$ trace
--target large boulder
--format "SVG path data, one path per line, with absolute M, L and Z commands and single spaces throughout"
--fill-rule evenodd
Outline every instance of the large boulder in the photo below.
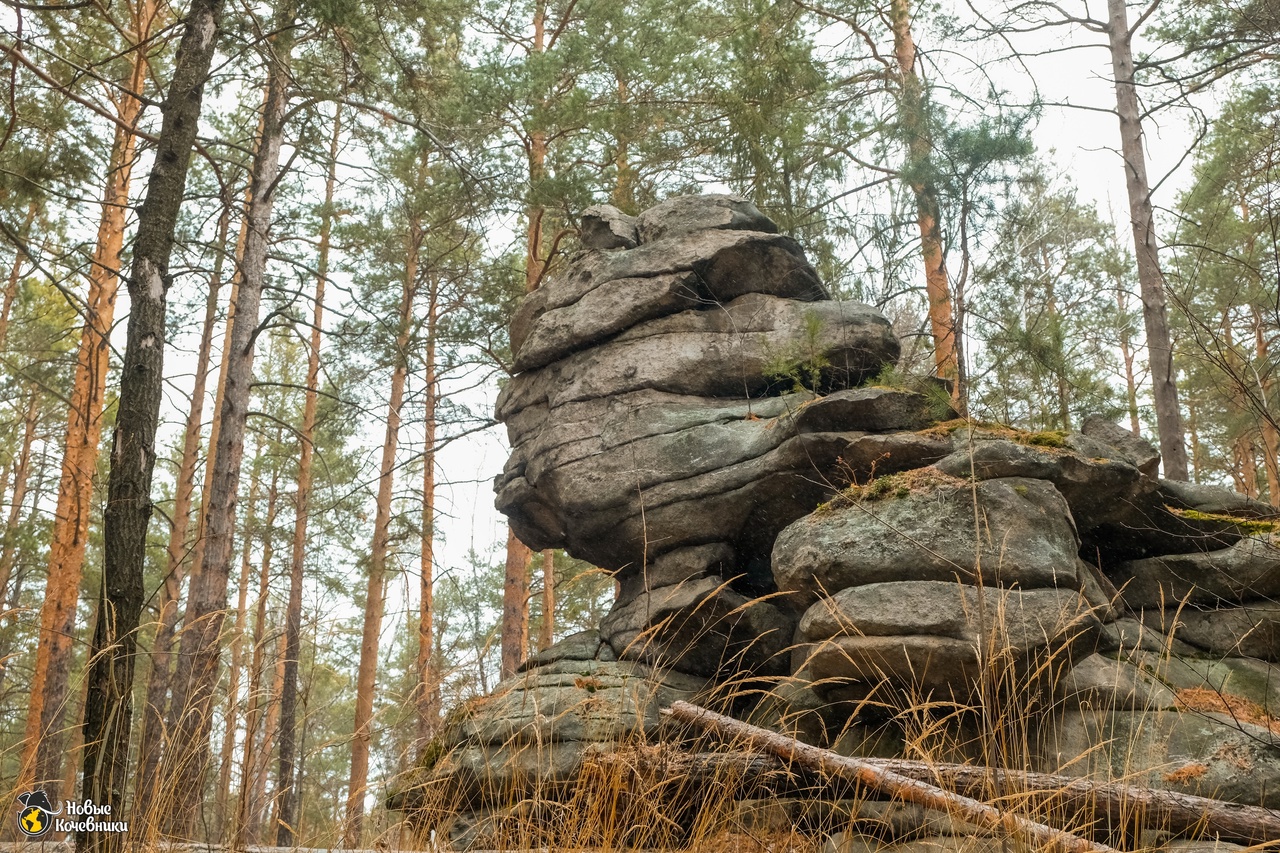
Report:
M 985 480 L 973 485 L 933 469 L 915 475 L 890 476 L 849 492 L 850 496 L 796 522 L 781 533 L 774 546 L 773 571 L 779 590 L 788 594 L 784 601 L 794 608 L 808 608 L 823 595 L 859 585 L 895 581 L 950 581 L 972 584 L 979 579 L 992 586 L 1081 588 L 1077 553 L 1079 544 L 1066 502 L 1050 482 L 1022 477 Z
M 534 792 L 542 799 L 564 802 L 572 798 L 586 766 L 624 744 L 658 742 L 664 724 L 659 712 L 676 700 L 695 701 L 706 685 L 705 680 L 618 659 L 596 632 L 585 632 L 562 640 L 485 696 L 452 711 L 441 733 L 425 748 L 417 764 L 391 795 L 391 807 L 412 812 L 420 829 L 442 828 L 460 849 L 475 842 L 474 815 Z

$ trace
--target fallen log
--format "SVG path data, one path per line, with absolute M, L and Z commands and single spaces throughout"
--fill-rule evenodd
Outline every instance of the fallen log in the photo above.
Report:
M 1014 835 L 1022 834 L 1034 842 L 1071 853 L 1118 853 L 1113 848 L 996 808 L 988 804 L 941 788 L 931 782 L 916 779 L 860 759 L 847 757 L 800 742 L 792 738 L 733 719 L 686 702 L 676 701 L 668 712 L 675 719 L 707 730 L 724 739 L 744 742 L 753 748 L 826 775 L 844 777 L 907 802 L 954 814 L 976 825 Z
M 814 793 L 821 789 L 844 798 L 851 794 L 850 784 L 864 781 L 845 767 L 845 762 L 978 798 L 993 785 L 1011 795 L 1034 795 L 1043 808 L 1060 805 L 1077 813 L 1109 818 L 1113 825 L 1138 825 L 1166 830 L 1176 835 L 1211 836 L 1241 844 L 1258 844 L 1280 840 L 1280 813 L 1272 809 L 1133 785 L 1098 783 L 1076 777 L 964 765 L 944 765 L 891 758 L 849 758 L 710 711 L 684 701 L 672 705 L 671 717 L 713 731 L 724 739 L 738 741 L 778 758 L 776 765 L 767 766 L 741 753 L 692 753 L 686 758 L 702 777 L 710 777 L 720 768 L 736 777 L 769 774 L 776 793 Z M 807 772 L 796 776 L 795 767 Z

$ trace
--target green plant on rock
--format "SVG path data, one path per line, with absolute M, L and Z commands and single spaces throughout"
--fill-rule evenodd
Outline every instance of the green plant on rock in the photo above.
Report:
M 805 315 L 804 335 L 800 338 L 777 350 L 766 349 L 767 358 L 763 367 L 763 375 L 772 382 L 778 384 L 789 383 L 791 391 L 798 393 L 805 392 L 820 394 L 823 384 L 823 371 L 832 366 L 827 351 L 821 344 L 822 319 L 815 313 L 810 312 Z

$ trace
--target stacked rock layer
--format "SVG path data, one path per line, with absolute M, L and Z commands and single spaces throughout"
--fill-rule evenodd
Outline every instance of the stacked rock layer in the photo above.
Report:
M 730 195 L 674 198 L 634 218 L 604 206 L 583 214 L 581 252 L 523 301 L 510 329 L 516 372 L 498 398 L 513 452 L 496 485 L 497 503 L 522 541 L 534 549 L 560 548 L 615 573 L 619 596 L 598 631 L 574 636 L 547 650 L 448 725 L 397 800 L 405 809 L 433 798 L 463 810 L 451 835 L 458 847 L 494 840 L 480 825 L 507 816 L 512 801 L 566 802 L 590 762 L 627 742 L 680 739 L 659 724 L 657 709 L 679 697 L 712 703 L 840 751 L 891 756 L 907 751 L 895 708 L 962 708 L 989 701 L 991 679 L 1016 695 L 1018 708 L 1046 714 L 1024 759 L 1044 770 L 1119 776 L 1144 784 L 1280 808 L 1280 511 L 1222 488 L 1161 480 L 1152 445 L 1103 418 L 1086 418 L 1077 432 L 1028 432 L 956 419 L 942 382 L 894 378 L 899 345 L 885 316 L 867 305 L 832 300 L 799 246 L 747 201 Z M 956 734 L 950 760 L 973 760 Z M 757 780 L 742 797 L 759 796 L 774 783 Z M 860 800 L 835 809 L 876 809 Z

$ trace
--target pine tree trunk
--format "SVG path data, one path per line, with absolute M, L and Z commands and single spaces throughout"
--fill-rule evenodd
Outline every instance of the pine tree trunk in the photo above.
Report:
M 0 536 L 0 606 L 0 696 L 2 693 L 12 646 L 11 641 L 20 601 L 22 574 L 14 571 L 17 564 L 17 547 L 16 537 L 31 475 L 31 456 L 39 421 L 38 414 L 39 390 L 32 386 L 27 410 L 24 416 L 24 431 L 21 449 L 13 471 L 13 489 L 4 532 Z M 39 512 L 41 488 L 36 488 L 29 521 Z M 37 470 L 37 479 L 44 472 Z
M 395 462 L 405 382 L 407 377 L 407 350 L 411 328 L 411 313 L 418 275 L 418 259 L 423 233 L 417 220 L 410 222 L 406 251 L 406 271 L 398 314 L 398 332 L 395 344 L 395 365 L 392 376 L 387 415 L 387 423 L 379 472 L 374 534 L 371 547 L 353 731 L 351 764 L 343 834 L 343 846 L 351 850 L 359 847 L 362 835 L 369 760 L 374 691 L 376 684 L 378 647 L 385 595 L 385 563 L 388 550 Z
M 1127 17 L 1126 0 L 1108 0 L 1109 19 L 1108 36 L 1112 59 L 1129 205 L 1137 262 L 1162 464 L 1165 478 L 1185 481 L 1189 476 L 1183 429 L 1179 407 L 1170 330 L 1168 322 L 1164 278 L 1158 260 L 1153 209 L 1143 147 L 1140 108 L 1135 84 L 1132 39 Z
M 225 837 L 229 814 L 231 781 L 240 709 L 241 681 L 243 670 L 243 654 L 248 612 L 248 586 L 252 562 L 252 548 L 257 527 L 256 512 L 259 496 L 261 471 L 258 456 L 251 467 L 251 475 L 248 499 L 243 511 L 240 571 L 237 588 L 237 601 L 235 625 L 228 644 L 231 659 L 229 667 L 225 710 L 223 714 L 223 741 L 220 753 L 219 775 L 215 796 L 214 814 L 215 838 Z
M 550 647 L 554 642 L 555 596 L 555 580 L 554 576 L 555 554 L 554 549 L 547 549 L 542 552 L 543 561 L 542 566 L 543 583 L 542 598 L 542 620 L 539 641 L 539 649 L 544 650 Z
M 439 680 L 433 666 L 434 639 L 433 628 L 433 607 L 435 483 L 435 448 L 437 432 L 438 381 L 436 372 L 437 298 L 436 286 L 433 282 L 428 306 L 426 351 L 425 355 L 423 492 L 422 537 L 420 560 L 420 597 L 417 658 L 417 737 L 420 750 L 428 743 L 438 728 L 440 707 Z
M 251 821 L 250 808 L 259 801 L 249 795 L 257 789 L 258 769 L 261 764 L 258 737 L 263 731 L 264 699 L 262 679 L 266 649 L 266 628 L 269 593 L 270 568 L 274 552 L 272 534 L 277 510 L 278 490 L 278 466 L 273 472 L 268 494 L 268 505 L 261 538 L 263 550 L 255 610 L 252 638 L 252 660 L 249 668 L 248 703 L 245 719 L 245 746 L 241 756 L 241 782 L 231 840 L 232 849 L 243 849 L 248 840 Z M 276 445 L 280 444 L 281 433 L 277 433 Z
M 959 346 L 941 234 L 939 196 L 929 171 L 933 145 L 922 87 L 915 69 L 916 49 L 911 29 L 910 0 L 892 0 L 890 11 L 900 86 L 899 109 L 901 123 L 907 139 L 908 157 L 904 176 L 916 199 L 917 219 L 924 265 L 930 327 L 934 345 L 936 376 L 954 381 L 953 399 L 958 404 L 962 403 L 964 394 L 959 382 Z
M 27 259 L 21 248 L 15 246 L 15 254 L 6 283 L 3 295 L 0 299 L 0 352 L 4 349 L 13 304 L 17 296 L 23 265 Z M 30 232 L 38 209 L 38 202 L 34 200 L 29 203 L 27 215 L 20 232 L 24 239 L 29 239 Z
M 196 365 L 192 397 L 184 432 L 183 453 L 179 472 L 165 574 L 158 603 L 156 632 L 150 657 L 151 667 L 144 707 L 133 815 L 147 824 L 145 816 L 156 793 L 156 774 L 159 764 L 164 719 L 172 667 L 172 647 L 179 614 L 179 603 L 188 560 L 188 539 L 201 435 L 204 402 L 217 308 L 217 298 L 221 285 L 230 219 L 230 205 L 224 205 L 218 228 L 217 252 L 206 301 L 206 307 Z M 219 380 L 216 404 L 220 403 L 223 384 Z
M 99 452 L 110 348 L 109 337 L 113 325 L 137 137 L 134 131 L 144 106 L 135 94 L 143 91 L 148 70 L 146 50 L 140 46 L 133 50 L 131 73 L 117 104 L 117 124 L 109 161 L 94 254 L 90 267 L 85 322 L 81 335 L 69 405 L 63 463 L 49 551 L 46 590 L 42 605 L 36 663 L 32 677 L 19 788 L 42 787 L 57 802 L 63 755 L 63 710 L 67 702 L 78 598 L 92 509 L 93 487 Z M 142 0 L 135 12 L 135 31 L 144 39 L 151 26 L 154 13 L 153 0 Z
M 23 435 L 21 447 L 12 474 L 13 486 L 4 531 L 0 533 L 0 585 L 0 601 L 5 601 L 16 558 L 17 536 L 22 507 L 24 506 L 30 471 L 31 454 L 38 422 L 38 406 L 40 395 L 38 389 L 34 386 L 29 389 L 29 397 L 23 419 Z M 3 681 L 7 662 L 5 657 L 0 656 L 0 685 Z M 2 617 L 7 620 L 8 614 Z
M 252 166 L 251 197 L 241 278 L 238 289 L 230 350 L 225 354 L 226 394 L 217 417 L 221 420 L 206 522 L 204 558 L 191 575 L 180 650 L 187 676 L 176 681 L 172 701 L 179 721 L 164 758 L 165 780 L 172 780 L 175 801 L 170 823 L 170 834 L 188 839 L 193 831 L 209 755 L 209 741 L 220 654 L 219 640 L 226 611 L 227 586 L 234 545 L 235 510 L 252 378 L 253 353 L 267 260 L 269 226 L 276 191 L 288 96 L 293 10 L 281 8 L 269 53 L 267 88 L 261 134 Z
M 1136 381 L 1134 367 L 1134 353 L 1127 329 L 1123 325 L 1119 337 L 1119 345 L 1124 366 L 1126 383 L 1126 398 L 1130 420 L 1130 427 L 1132 434 L 1136 437 L 1141 437 Z M 1126 298 L 1118 280 L 1117 285 L 1117 307 L 1122 318 L 1127 309 Z
M 507 538 L 500 644 L 500 676 L 505 678 L 513 674 L 525 657 L 528 633 L 528 599 L 529 575 L 532 553 L 509 529 Z M 542 255 L 542 221 L 545 211 L 539 204 L 531 203 L 527 211 L 526 293 L 536 289 L 546 268 Z M 536 128 L 530 133 L 528 162 L 530 185 L 536 191 L 544 177 L 548 143 L 545 131 Z M 545 51 L 546 0 L 536 0 L 533 21 L 533 39 L 530 50 L 531 54 L 541 54 Z
M 284 640 L 284 666 L 280 700 L 281 723 L 279 741 L 279 760 L 276 785 L 279 808 L 275 844 L 285 848 L 296 843 L 295 825 L 298 811 L 294 775 L 298 681 L 303 577 L 307 540 L 316 418 L 317 414 L 321 341 L 324 313 L 324 292 L 329 270 L 329 258 L 333 217 L 333 203 L 341 127 L 341 109 L 337 108 L 330 144 L 327 179 L 319 233 L 319 252 L 308 360 L 308 365 L 295 506 L 295 521 L 291 552 L 290 577 Z
M 250 790 L 249 807 L 244 825 L 242 843 L 235 849 L 242 849 L 250 843 L 258 843 L 268 820 L 272 819 L 276 798 L 267 796 L 266 790 L 268 785 L 270 760 L 278 730 L 280 711 L 279 697 L 283 678 L 283 636 L 277 644 L 277 651 L 271 684 L 259 701 L 265 701 L 265 710 L 259 713 L 263 721 L 260 725 L 261 735 L 252 772 L 253 786 Z
M 102 590 L 91 647 L 84 729 L 84 774 L 81 795 L 122 814 L 125 802 L 125 778 L 132 719 L 131 701 L 137 629 L 143 603 L 146 533 L 152 510 L 150 495 L 155 456 L 155 437 L 162 395 L 163 356 L 168 268 L 177 218 L 185 190 L 187 174 L 218 29 L 222 0 L 192 0 L 174 64 L 169 92 L 164 101 L 162 124 L 145 197 L 140 208 L 128 288 L 131 304 L 104 519 L 104 557 Z M 77 851 L 114 851 L 123 848 L 125 833 L 77 833 Z
M 1273 506 L 1280 507 L 1280 431 L 1275 423 L 1276 411 L 1262 412 L 1260 417 L 1261 447 L 1268 490 L 1268 501 Z M 1274 383 L 1268 368 L 1272 363 L 1262 315 L 1257 305 L 1251 306 L 1255 337 L 1255 352 L 1258 364 L 1263 366 L 1258 381 L 1264 406 L 1269 404 L 1273 398 Z
M 1193 482 L 1200 483 L 1200 455 L 1197 409 L 1193 398 L 1188 403 L 1188 424 L 1191 449 L 1190 462 Z

